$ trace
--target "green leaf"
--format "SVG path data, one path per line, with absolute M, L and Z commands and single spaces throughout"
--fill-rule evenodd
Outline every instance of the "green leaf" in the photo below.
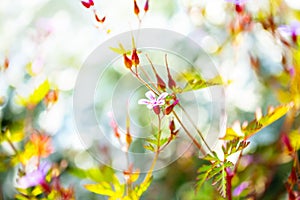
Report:
M 225 169 L 228 167 L 234 166 L 233 165 L 231 162 L 227 161 L 225 162 L 217 161 L 208 165 L 202 165 L 198 170 L 199 175 L 197 176 L 196 191 L 199 191 L 202 186 L 203 186 L 205 182 L 211 179 L 213 180 L 213 185 L 216 185 L 218 190 L 223 197 L 227 196 L 226 195 L 226 174 L 227 176 Z
M 245 138 L 246 139 L 247 139 L 252 136 L 259 131 L 267 126 L 271 124 L 286 114 L 290 109 L 292 107 L 291 104 L 285 104 L 287 105 L 282 105 L 277 107 L 271 112 L 270 112 L 264 116 L 263 116 L 259 119 L 254 119 L 253 121 L 249 122 L 249 124 L 241 129 L 244 134 Z
M 9 126 L 1 136 L 0 134 L 0 142 L 2 142 L 8 140 L 11 142 L 19 142 L 23 140 L 25 136 L 24 131 L 24 122 L 22 121 L 16 121 L 9 125 Z
M 211 172 L 212 168 L 212 166 L 210 165 L 202 165 L 198 170 L 199 175 L 197 176 L 196 191 L 196 192 L 199 191 L 199 190 L 208 179 L 209 173 Z
M 160 141 L 160 146 L 164 145 L 168 140 L 168 138 L 161 138 Z
M 153 179 L 152 175 L 151 178 L 150 178 L 147 180 L 143 182 L 139 185 L 138 185 L 134 188 L 135 192 L 138 197 L 141 197 L 142 195 L 148 188 L 150 186 Z
M 120 42 L 119 44 L 119 48 L 111 47 L 110 46 L 110 50 L 111 50 L 116 53 L 121 55 L 126 54 L 130 54 L 131 51 L 126 50 L 122 44 Z
M 155 152 L 155 149 L 152 144 L 148 144 L 144 146 L 144 148 L 150 151 Z
M 49 80 L 45 80 L 44 82 L 40 84 L 37 88 L 35 88 L 31 94 L 27 97 L 18 96 L 18 98 L 17 103 L 18 103 L 24 106 L 34 106 L 38 104 L 46 95 L 49 91 L 50 89 L 50 85 L 48 81 Z
M 224 84 L 222 79 L 220 75 L 218 75 L 215 77 L 209 80 L 206 80 L 194 69 L 191 70 L 186 72 L 184 72 L 178 77 L 178 81 L 179 80 L 186 82 L 186 84 L 184 88 L 183 88 L 181 92 L 185 92 L 189 91 L 196 90 L 208 87 L 215 85 L 220 85 Z
M 235 138 L 235 139 L 228 141 L 227 141 L 225 146 L 222 146 L 222 148 L 225 158 L 226 158 L 231 155 L 247 147 L 250 143 L 251 142 L 246 142 L 245 140 L 241 140 L 241 138 Z
M 298 130 L 294 130 L 290 132 L 289 137 L 291 144 L 295 151 L 298 151 L 300 148 L 300 131 Z
M 15 197 L 15 199 L 20 200 L 29 200 L 29 198 L 24 196 L 20 194 L 16 194 Z
M 87 184 L 83 186 L 88 190 L 97 194 L 108 196 L 110 196 L 110 197 L 115 195 L 115 193 L 113 189 L 109 183 L 107 182 L 99 182 L 101 183 L 93 184 Z

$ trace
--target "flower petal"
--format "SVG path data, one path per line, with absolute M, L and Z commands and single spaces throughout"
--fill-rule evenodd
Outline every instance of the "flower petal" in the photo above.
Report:
M 160 105 L 160 106 L 165 104 L 165 100 L 159 100 L 161 101 L 157 101 L 156 100 L 155 105 Z
M 156 99 L 154 92 L 150 91 L 149 91 L 145 93 L 145 95 L 149 100 L 153 101 L 157 100 Z
M 157 101 L 159 101 L 163 100 L 163 102 L 168 95 L 168 93 L 164 92 L 165 93 L 161 93 L 157 99 Z
M 147 107 L 149 109 L 151 109 L 155 106 L 152 104 L 148 104 Z
M 147 105 L 152 104 L 150 103 L 152 102 L 147 99 L 140 99 L 138 102 L 138 104 L 142 104 Z

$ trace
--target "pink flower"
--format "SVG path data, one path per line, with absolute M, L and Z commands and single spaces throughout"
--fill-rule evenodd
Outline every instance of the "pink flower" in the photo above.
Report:
M 38 168 L 26 173 L 25 175 L 19 178 L 17 182 L 19 188 L 24 188 L 24 189 L 35 186 L 41 184 L 45 181 L 45 178 L 47 173 L 51 167 L 50 163 L 46 162 L 41 162 Z
M 145 96 L 149 99 L 140 99 L 138 102 L 138 104 L 142 104 L 147 105 L 148 110 L 149 109 L 152 109 L 157 106 L 161 106 L 165 104 L 165 99 L 168 95 L 169 94 L 165 92 L 160 94 L 158 98 L 156 100 L 156 97 L 154 93 L 155 92 L 149 91 L 145 93 Z
M 298 35 L 300 35 L 300 23 L 298 21 L 294 21 L 289 24 L 291 25 L 282 25 L 278 27 L 279 32 L 283 34 L 287 34 L 287 35 L 291 36 L 293 41 L 296 42 L 297 40 Z
M 243 191 L 249 187 L 249 183 L 247 182 L 242 182 L 241 184 L 234 189 L 233 194 L 235 196 L 239 196 Z

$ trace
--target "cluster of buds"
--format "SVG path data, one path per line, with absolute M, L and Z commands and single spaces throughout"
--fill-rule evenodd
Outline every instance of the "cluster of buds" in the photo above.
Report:
M 134 13 L 139 19 L 140 9 L 138 5 L 136 0 L 134 0 L 133 4 L 134 2 Z M 148 12 L 149 8 L 149 0 L 146 0 L 144 6 L 143 10 L 144 8 L 144 14 Z
M 124 65 L 125 63 L 126 68 L 131 69 L 133 65 L 134 66 L 137 67 L 140 63 L 139 57 L 137 51 L 138 50 L 134 47 L 132 51 L 131 58 L 130 58 L 125 54 L 127 53 L 123 53 Z

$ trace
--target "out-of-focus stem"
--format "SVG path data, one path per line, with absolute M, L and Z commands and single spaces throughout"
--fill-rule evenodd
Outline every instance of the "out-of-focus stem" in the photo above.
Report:
M 182 104 L 178 104 L 178 105 L 182 110 L 187 117 L 189 121 L 190 121 L 192 125 L 196 130 L 201 139 L 207 148 L 210 152 L 211 154 L 212 152 L 212 151 L 208 144 L 207 143 L 202 133 L 198 128 L 194 122 L 186 111 L 181 105 Z
M 144 87 L 146 87 L 157 95 L 159 94 L 152 88 L 151 87 L 148 83 L 147 83 L 140 77 L 139 76 L 139 75 L 131 70 L 132 74 L 144 85 L 146 86 Z
M 161 129 L 161 119 L 159 115 L 158 116 L 158 132 L 157 141 L 158 139 L 157 147 L 154 158 L 150 167 L 150 169 L 149 169 L 143 182 L 145 183 L 148 182 L 151 177 L 155 166 L 160 152 L 160 145 Z
M 178 116 L 175 111 L 172 111 L 172 112 L 177 120 L 188 136 L 193 142 L 196 147 L 200 150 L 203 155 L 206 155 L 206 151 L 204 150 L 202 146 L 190 133 L 181 121 L 179 117 Z

